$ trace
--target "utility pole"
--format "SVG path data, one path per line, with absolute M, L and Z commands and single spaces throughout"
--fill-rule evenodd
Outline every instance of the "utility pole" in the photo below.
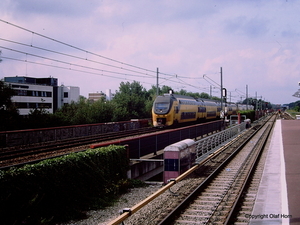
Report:
M 223 110 L 223 84 L 222 71 L 222 67 L 220 67 L 220 71 L 221 83 L 221 110 Z
M 156 89 L 157 87 L 156 93 L 157 97 L 159 94 L 159 89 L 157 88 L 159 88 L 158 84 L 159 76 L 159 68 L 157 68 L 157 76 Z
M 255 108 L 257 112 L 258 108 L 257 110 L 258 105 L 257 102 L 258 104 L 257 99 L 257 91 L 256 94 L 256 107 Z
M 246 85 L 246 103 L 247 103 L 246 108 L 248 111 L 248 106 L 249 102 L 248 97 L 248 85 Z

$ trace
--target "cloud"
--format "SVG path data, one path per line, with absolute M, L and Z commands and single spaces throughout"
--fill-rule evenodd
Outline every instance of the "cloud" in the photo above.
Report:
M 244 16 L 240 16 L 230 21 L 227 21 L 227 24 L 225 28 L 225 32 L 227 32 L 231 34 L 232 35 L 240 35 L 245 36 L 249 38 L 257 38 L 266 35 L 268 32 L 268 21 L 264 20 L 265 19 L 254 18 L 248 19 L 248 18 Z
M 28 15 L 26 16 L 35 15 L 48 15 L 52 17 L 54 16 L 71 17 L 82 17 L 89 13 L 93 10 L 95 4 L 99 4 L 98 1 L 93 0 L 85 1 L 81 1 L 63 0 L 65 1 L 55 0 L 50 1 L 44 0 L 35 1 L 33 0 L 29 0 L 25 1 L 18 1 L 13 4 L 15 16 L 21 16 Z
M 18 45 L 0 40 L 1 46 L 68 62 L 69 66 L 61 63 L 14 52 L 0 47 L 3 56 L 26 60 L 27 63 L 4 59 L 0 66 L 0 76 L 25 75 L 43 77 L 53 76 L 58 78 L 60 83 L 80 87 L 82 95 L 87 96 L 89 92 L 104 91 L 108 88 L 115 90 L 119 88 L 119 82 L 137 80 L 148 89 L 156 83 L 156 67 L 160 72 L 160 84 L 171 86 L 178 89 L 183 87 L 188 91 L 197 92 L 207 91 L 210 85 L 203 77 L 204 73 L 218 83 L 220 79 L 220 66 L 224 70 L 224 84 L 229 90 L 244 89 L 247 84 L 252 95 L 259 93 L 275 103 L 283 103 L 295 101 L 292 87 L 298 88 L 299 68 L 300 33 L 299 16 L 300 4 L 296 1 L 223 1 L 219 0 L 203 1 L 156 0 L 152 1 L 137 0 L 129 1 L 56 1 L 5 1 L 0 7 L 2 19 L 34 32 L 25 31 L 1 22 L 0 29 L 5 31 L 0 37 L 6 39 L 41 47 L 78 57 L 76 58 Z M 56 67 L 43 66 L 29 63 L 28 60 L 48 64 Z M 51 39 L 58 40 L 72 46 L 66 46 Z M 36 34 L 41 34 L 50 38 L 49 40 Z M 74 65 L 86 66 L 91 68 L 81 68 Z M 62 65 L 67 69 L 58 69 Z M 75 46 L 86 51 L 80 51 Z M 116 73 L 105 72 L 109 70 Z

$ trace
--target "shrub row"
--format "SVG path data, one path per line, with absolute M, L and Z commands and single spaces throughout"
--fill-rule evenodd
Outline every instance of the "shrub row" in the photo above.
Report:
M 107 199 L 115 195 L 119 192 L 119 185 L 127 178 L 126 174 L 129 168 L 129 163 L 124 146 L 111 146 L 78 153 L 72 153 L 68 155 L 57 158 L 45 160 L 36 164 L 31 165 L 27 165 L 21 168 L 14 168 L 7 171 L 0 171 L 0 204 L 1 224 L 46 224 L 70 217 L 77 213 L 81 213 L 83 209 L 87 210 L 94 204 L 103 205 Z

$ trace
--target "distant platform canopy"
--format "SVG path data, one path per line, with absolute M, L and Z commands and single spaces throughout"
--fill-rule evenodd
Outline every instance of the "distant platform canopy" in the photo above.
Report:
M 300 98 L 300 89 L 292 95 L 295 96 L 293 97 L 297 97 Z

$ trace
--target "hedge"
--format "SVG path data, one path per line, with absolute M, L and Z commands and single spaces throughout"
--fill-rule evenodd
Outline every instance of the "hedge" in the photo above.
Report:
M 0 204 L 1 224 L 47 224 L 79 214 L 88 209 L 94 204 L 103 205 L 105 201 L 118 193 L 120 181 L 127 179 L 126 175 L 129 168 L 129 160 L 127 156 L 125 147 L 121 146 L 110 146 L 97 149 L 90 149 L 84 152 L 74 153 L 57 158 L 45 160 L 33 165 L 26 165 L 21 168 L 13 168 L 7 171 L 0 171 Z

